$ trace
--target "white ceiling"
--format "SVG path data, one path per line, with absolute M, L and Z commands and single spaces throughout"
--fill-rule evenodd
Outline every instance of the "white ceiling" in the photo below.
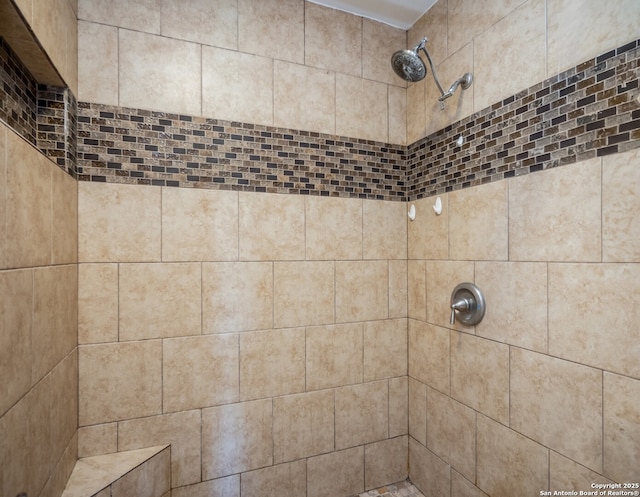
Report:
M 406 30 L 410 28 L 437 0 L 309 0 L 311 2 L 379 21 Z

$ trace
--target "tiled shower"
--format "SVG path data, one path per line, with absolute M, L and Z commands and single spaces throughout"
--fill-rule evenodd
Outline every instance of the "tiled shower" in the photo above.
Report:
M 638 3 L 630 0 L 608 4 L 554 0 L 491 2 L 440 0 L 408 32 L 301 0 L 140 1 L 59 0 L 53 4 L 24 0 L 15 3 L 69 89 L 56 100 L 55 81 L 6 96 L 5 101 L 38 101 L 25 115 L 3 103 L 0 139 L 0 187 L 2 323 L 0 407 L 0 486 L 3 496 L 59 496 L 77 458 L 171 443 L 171 496 L 347 496 L 409 478 L 429 497 L 543 495 L 544 491 L 593 490 L 592 483 L 640 482 L 640 342 L 636 324 L 640 249 L 638 211 L 640 116 Z M 426 34 L 442 81 L 472 70 L 475 84 L 439 107 L 432 77 L 408 86 L 388 67 L 392 51 L 414 45 Z M 450 291 L 461 281 L 474 281 L 487 296 L 487 316 L 475 327 L 449 323 Z M 3 48 L 3 74 L 19 74 L 10 42 Z M 441 216 L 432 209 L 436 196 L 444 203 Z M 416 220 L 407 220 L 408 206 L 416 206 Z

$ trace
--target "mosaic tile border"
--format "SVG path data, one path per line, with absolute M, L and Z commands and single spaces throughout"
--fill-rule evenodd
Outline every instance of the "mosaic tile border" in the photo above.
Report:
M 407 152 L 407 182 L 408 196 L 411 200 L 478 185 L 640 147 L 640 39 L 590 60 L 521 92 L 410 145 Z M 464 144 L 458 147 L 456 140 L 463 137 Z
M 179 187 L 197 187 L 241 191 L 369 198 L 384 200 L 406 200 L 405 175 L 405 147 L 324 134 L 166 113 L 80 102 L 78 122 L 79 156 L 78 180 L 103 181 Z

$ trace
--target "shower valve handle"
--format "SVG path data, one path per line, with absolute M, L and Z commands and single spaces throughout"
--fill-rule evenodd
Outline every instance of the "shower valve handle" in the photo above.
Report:
M 460 298 L 451 304 L 451 311 L 450 324 L 455 324 L 455 319 L 456 311 L 460 311 L 462 312 L 469 311 L 472 307 L 473 303 L 472 299 Z

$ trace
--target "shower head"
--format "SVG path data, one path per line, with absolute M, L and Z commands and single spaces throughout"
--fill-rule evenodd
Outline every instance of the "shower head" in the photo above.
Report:
M 418 48 L 411 50 L 401 50 L 394 53 L 391 60 L 392 66 L 397 75 L 409 82 L 417 82 L 425 78 L 427 71 L 426 66 L 418 54 Z

